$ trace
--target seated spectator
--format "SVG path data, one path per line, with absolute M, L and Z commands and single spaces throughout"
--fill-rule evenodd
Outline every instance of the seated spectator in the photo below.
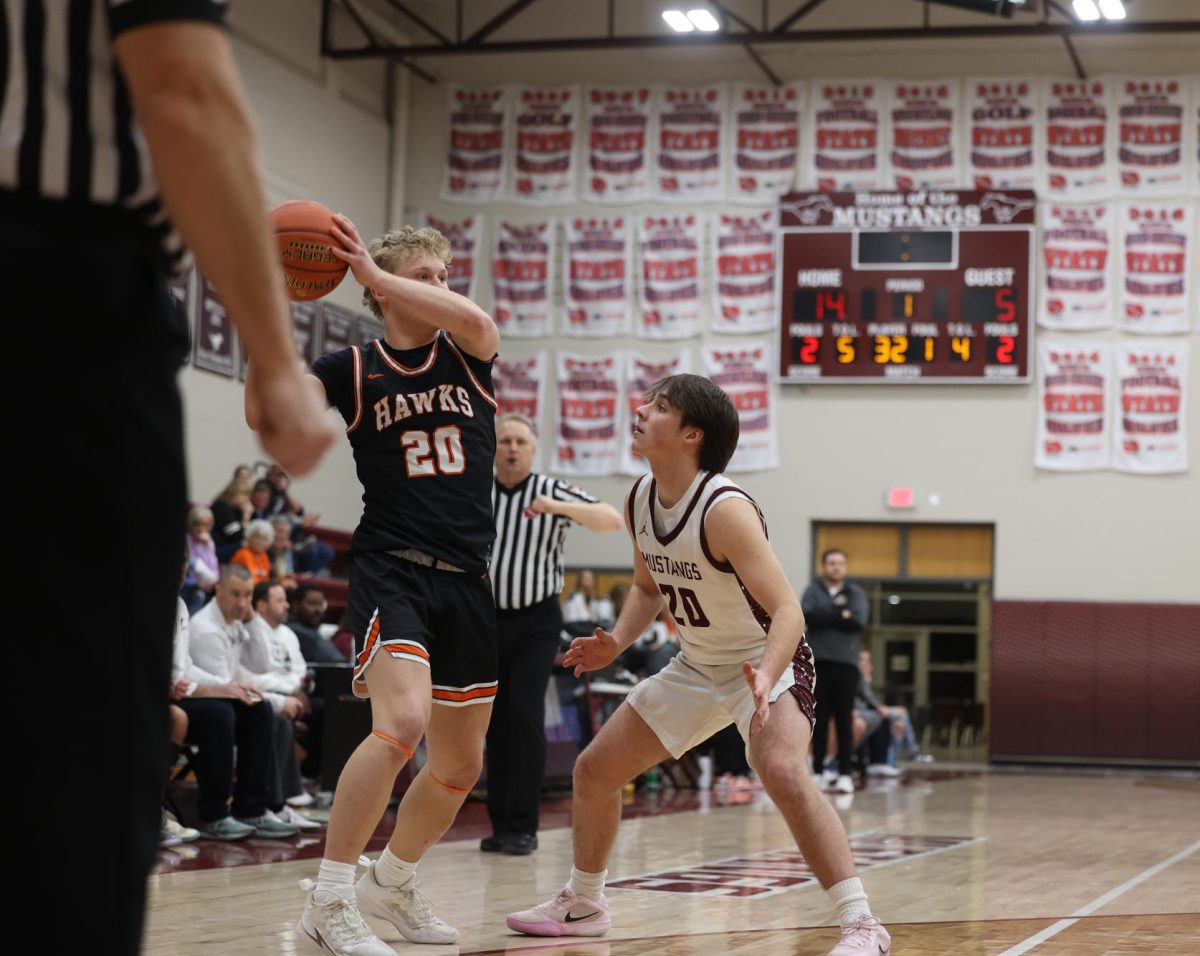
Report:
M 262 520 L 269 521 L 279 513 L 271 510 L 272 500 L 272 485 L 264 479 L 259 479 L 252 487 L 250 494 L 251 510 L 250 514 L 251 520 Z
M 348 663 L 349 659 L 329 640 L 322 636 L 319 629 L 328 606 L 324 594 L 317 585 L 302 582 L 289 595 L 290 615 L 289 626 L 298 638 L 303 656 L 310 663 Z
M 233 554 L 230 560 L 231 564 L 243 566 L 250 572 L 254 585 L 271 579 L 271 558 L 269 553 L 274 537 L 274 531 L 269 521 L 258 519 L 254 519 L 246 527 L 246 543 Z
M 190 510 L 187 519 L 187 536 L 188 560 L 181 593 L 190 614 L 196 613 L 211 597 L 219 572 L 219 566 L 212 534 L 214 520 L 212 511 L 208 507 L 198 506 Z
M 273 538 L 269 553 L 271 577 L 287 588 L 294 588 L 297 582 L 293 558 L 292 525 L 287 517 L 277 516 L 271 520 Z
M 267 469 L 264 483 L 270 488 L 270 497 L 267 508 L 270 517 L 287 517 L 292 524 L 293 559 L 295 572 L 300 574 L 325 575 L 335 555 L 333 548 L 310 533 L 319 518 L 319 514 L 309 513 L 290 494 L 290 477 L 279 465 L 274 464 Z
M 212 534 L 219 564 L 226 564 L 243 544 L 245 523 L 249 520 L 252 508 L 250 501 L 251 485 L 248 466 L 239 466 L 230 482 L 214 500 L 211 507 L 214 519 Z M 245 476 L 240 474 L 244 468 Z
M 296 636 L 286 624 L 288 604 L 284 587 L 274 580 L 256 584 L 252 597 L 254 613 L 247 626 L 249 638 L 241 647 L 240 659 L 245 682 L 259 692 L 270 704 L 275 714 L 274 739 L 276 758 L 276 771 L 271 802 L 284 805 L 276 814 L 280 819 L 301 829 L 314 829 L 320 826 L 297 813 L 291 807 L 310 804 L 314 801 L 304 790 L 294 742 L 296 729 L 294 722 L 303 720 L 310 739 L 305 746 L 319 748 L 321 729 L 321 714 L 315 712 L 307 692 L 309 681 L 307 667 Z
M 856 712 L 861 702 L 865 710 L 876 712 L 887 728 L 882 733 L 867 770 L 870 775 L 897 776 L 901 772 L 895 768 L 895 763 L 901 752 L 910 760 L 918 762 L 930 762 L 933 758 L 919 750 L 911 720 L 906 708 L 898 705 L 884 705 L 879 703 L 872 691 L 873 664 L 871 652 L 863 648 L 859 655 L 859 669 L 862 676 L 856 704 Z
M 619 656 L 618 662 L 631 673 L 640 677 L 652 676 L 662 670 L 680 650 L 670 614 L 663 608 L 642 635 Z M 613 608 L 614 620 L 619 617 L 630 588 L 628 584 L 620 583 L 612 588 L 609 595 Z
M 610 629 L 615 619 L 613 604 L 609 599 L 596 596 L 596 582 L 594 572 L 587 569 L 578 572 L 576 588 L 563 607 L 563 616 L 564 624 L 576 624 L 582 622 L 592 622 Z
M 250 837 L 283 838 L 295 835 L 299 829 L 281 822 L 269 809 L 270 781 L 274 771 L 272 711 L 255 691 L 235 679 L 240 644 L 247 639 L 243 622 L 248 613 L 252 587 L 248 573 L 238 565 L 223 568 L 212 600 L 189 621 L 182 601 L 174 640 L 171 697 L 188 718 L 186 742 L 198 748 L 192 760 L 200 792 L 199 809 L 201 838 L 219 840 L 238 840 Z M 236 782 L 233 770 L 236 751 Z

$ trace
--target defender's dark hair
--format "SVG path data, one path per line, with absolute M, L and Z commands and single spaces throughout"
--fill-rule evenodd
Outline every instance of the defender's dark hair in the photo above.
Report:
M 714 472 L 724 471 L 736 448 L 740 429 L 738 414 L 728 394 L 708 379 L 697 375 L 684 373 L 663 378 L 650 389 L 647 397 L 652 402 L 660 396 L 681 412 L 681 424 L 685 427 L 697 427 L 704 432 L 698 463 L 702 469 Z

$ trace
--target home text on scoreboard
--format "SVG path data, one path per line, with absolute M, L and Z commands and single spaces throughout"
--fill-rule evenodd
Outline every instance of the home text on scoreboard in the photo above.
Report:
M 917 382 L 1007 384 L 1030 381 L 1033 256 L 1035 252 L 1035 194 L 1024 190 L 794 193 L 781 199 L 779 221 L 780 380 L 786 383 L 894 383 Z

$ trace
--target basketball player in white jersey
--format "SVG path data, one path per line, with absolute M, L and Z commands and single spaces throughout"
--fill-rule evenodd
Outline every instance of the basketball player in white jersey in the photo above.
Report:
M 666 601 L 677 623 L 682 650 L 663 671 L 639 684 L 580 756 L 575 766 L 573 809 L 574 865 L 568 885 L 551 900 L 507 918 L 509 929 L 536 936 L 600 936 L 611 927 L 611 912 L 603 892 L 607 861 L 619 827 L 622 785 L 669 756 L 679 757 L 729 723 L 735 723 L 747 745 L 748 758 L 787 823 L 803 855 L 838 909 L 843 937 L 830 956 L 889 953 L 891 937 L 869 909 L 839 817 L 818 790 L 807 770 L 807 750 L 813 719 L 813 664 L 803 637 L 804 622 L 800 604 L 768 542 L 761 513 L 748 495 L 721 474 L 737 445 L 738 415 L 727 395 L 707 379 L 685 373 L 658 382 L 637 412 L 632 448 L 648 460 L 652 473 L 636 482 L 627 501 L 626 518 L 634 546 L 634 584 L 612 633 L 597 628 L 593 637 L 577 638 L 563 660 L 577 675 L 607 666 L 643 632 Z

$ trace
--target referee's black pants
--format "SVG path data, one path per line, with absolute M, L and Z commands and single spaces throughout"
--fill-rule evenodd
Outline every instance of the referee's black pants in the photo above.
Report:
M 562 614 L 557 598 L 553 596 L 520 611 L 497 610 L 499 663 L 498 688 L 486 740 L 487 804 L 495 836 L 537 834 L 540 795 L 545 765 L 545 696 L 560 637 Z
M 814 773 L 822 772 L 827 749 L 829 719 L 833 717 L 836 727 L 838 775 L 851 776 L 854 752 L 853 735 L 853 712 L 855 696 L 861 676 L 857 666 L 851 664 L 818 660 L 815 664 L 816 678 L 815 724 L 812 741 Z
M 186 498 L 181 403 L 175 377 L 186 352 L 186 329 L 150 256 L 137 252 L 137 241 L 70 217 L 70 229 L 50 212 L 23 219 L 0 206 L 0 261 L 3 265 L 4 332 L 8 369 L 0 378 L 8 505 L 2 520 L 17 560 L 7 587 L 6 632 L 18 640 L 26 666 L 10 660 L 3 725 L 13 746 L 4 760 L 17 791 L 16 811 L 5 819 L 9 846 L 21 836 L 37 841 L 7 904 L 15 914 L 44 910 L 47 896 L 71 885 L 72 862 L 85 858 L 87 877 L 69 892 L 71 925 L 86 928 L 108 954 L 135 954 L 140 946 L 147 877 L 155 859 L 169 755 L 168 712 L 172 640 L 183 559 Z

